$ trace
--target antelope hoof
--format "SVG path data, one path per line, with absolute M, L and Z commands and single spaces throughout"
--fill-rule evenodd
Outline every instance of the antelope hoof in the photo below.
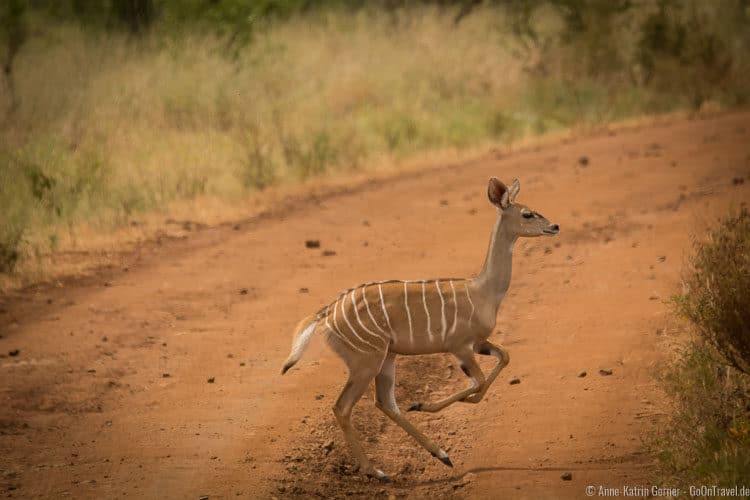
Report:
M 417 403 L 409 407 L 407 411 L 411 412 L 412 411 L 421 411 L 422 409 L 423 404 L 421 403 Z
M 376 468 L 373 472 L 369 473 L 367 473 L 367 476 L 376 478 L 383 482 L 388 484 L 393 483 L 392 479 L 381 471 L 377 469 Z
M 481 396 L 480 398 L 478 394 L 473 394 L 469 396 L 468 396 L 462 400 L 462 402 L 475 404 L 480 402 L 481 400 Z
M 454 466 L 453 465 L 449 457 L 445 451 L 441 450 L 440 449 L 439 454 L 436 454 L 432 453 L 433 456 L 437 458 L 443 463 L 448 466 L 452 468 Z

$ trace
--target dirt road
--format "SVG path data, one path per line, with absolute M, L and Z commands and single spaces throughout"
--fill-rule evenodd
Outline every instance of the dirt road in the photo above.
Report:
M 460 165 L 443 165 L 320 200 L 301 200 L 290 210 L 244 224 L 203 230 L 188 239 L 146 251 L 126 271 L 60 288 L 45 287 L 3 299 L 0 310 L 0 353 L 20 352 L 0 358 L 0 490 L 9 497 L 152 498 L 335 496 L 583 498 L 585 485 L 647 485 L 654 461 L 642 451 L 641 438 L 667 408 L 653 377 L 664 356 L 663 345 L 675 332 L 664 301 L 677 291 L 691 232 L 731 204 L 750 199 L 750 113 L 737 114 L 623 130 L 498 157 L 491 154 Z M 285 376 L 278 375 L 296 323 L 348 287 L 361 282 L 389 278 L 412 279 L 476 273 L 481 265 L 495 213 L 486 198 L 486 181 L 490 175 L 522 179 L 519 199 L 562 226 L 559 237 L 520 241 L 515 252 L 513 281 L 492 338 L 508 347 L 512 361 L 480 405 L 455 405 L 436 415 L 409 413 L 410 419 L 451 453 L 453 470 L 432 458 L 373 406 L 371 389 L 355 410 L 355 421 L 369 455 L 396 483 L 388 486 L 358 475 L 330 409 L 345 379 L 344 367 L 317 338 L 299 364 Z M 448 355 L 400 358 L 397 373 L 399 405 L 437 398 L 468 383 Z M 306 249 L 305 239 L 320 239 L 321 248 Z

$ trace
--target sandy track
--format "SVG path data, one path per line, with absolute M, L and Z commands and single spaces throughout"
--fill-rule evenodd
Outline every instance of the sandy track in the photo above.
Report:
M 750 114 L 736 114 L 617 132 L 497 158 L 491 155 L 460 165 L 437 168 L 326 199 L 302 203 L 287 213 L 242 226 L 207 229 L 182 242 L 157 249 L 115 276 L 57 289 L 44 288 L 2 301 L 0 312 L 0 354 L 19 348 L 20 355 L 0 358 L 0 489 L 15 497 L 165 498 L 377 495 L 491 498 L 501 494 L 528 498 L 582 497 L 587 484 L 647 484 L 653 461 L 642 452 L 641 438 L 666 408 L 653 377 L 670 324 L 663 301 L 676 291 L 692 228 L 709 221 L 724 208 L 750 198 Z M 415 423 L 449 451 L 456 468 L 450 470 L 417 446 L 372 405 L 371 390 L 354 412 L 367 452 L 397 483 L 388 487 L 359 476 L 329 410 L 346 376 L 343 366 L 317 339 L 299 365 L 282 378 L 278 373 L 297 321 L 348 287 L 367 280 L 473 274 L 480 268 L 495 213 L 484 196 L 488 176 L 522 179 L 520 199 L 562 226 L 559 238 L 525 240 L 516 246 L 512 287 L 502 306 L 495 340 L 509 347 L 512 362 L 480 405 L 455 405 L 437 415 L 409 414 Z M 400 358 L 397 397 L 401 405 L 437 398 L 467 383 L 448 355 Z M 322 249 L 305 249 L 307 238 L 320 239 Z M 572 481 L 561 481 L 563 471 L 573 473 Z M 613 369 L 612 376 L 600 376 L 599 369 Z M 520 377 L 521 384 L 508 385 L 510 377 Z

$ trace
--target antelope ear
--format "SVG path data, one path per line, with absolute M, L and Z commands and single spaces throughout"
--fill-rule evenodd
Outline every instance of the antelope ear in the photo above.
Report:
M 520 183 L 518 179 L 514 179 L 513 183 L 512 184 L 509 189 L 509 199 L 510 203 L 513 203 L 520 190 Z
M 508 207 L 510 203 L 508 195 L 509 193 L 507 186 L 498 179 L 494 177 L 489 179 L 488 190 L 488 197 L 491 202 L 499 208 L 504 209 Z

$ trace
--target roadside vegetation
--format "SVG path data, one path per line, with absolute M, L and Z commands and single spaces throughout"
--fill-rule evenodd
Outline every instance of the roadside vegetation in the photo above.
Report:
M 746 0 L 628 2 L 585 0 L 542 0 L 501 2 L 439 1 L 189 1 L 113 0 L 106 2 L 8 0 L 0 5 L 0 54 L 3 66 L 0 118 L 0 277 L 23 278 L 42 258 L 61 250 L 82 247 L 81 228 L 104 232 L 129 225 L 148 212 L 168 211 L 171 203 L 194 199 L 243 200 L 270 186 L 307 180 L 318 175 L 367 170 L 437 150 L 459 150 L 492 144 L 509 145 L 525 137 L 573 128 L 589 130 L 623 119 L 669 112 L 744 107 L 750 99 L 750 29 L 750 8 Z
M 678 313 L 689 320 L 694 336 L 683 348 L 676 361 L 664 375 L 665 386 L 675 402 L 675 410 L 663 436 L 654 444 L 661 462 L 664 479 L 688 491 L 689 486 L 714 485 L 725 487 L 750 487 L 750 213 L 744 208 L 728 215 L 705 239 L 696 242 L 690 270 L 685 282 L 686 292 L 676 297 L 675 304 Z

